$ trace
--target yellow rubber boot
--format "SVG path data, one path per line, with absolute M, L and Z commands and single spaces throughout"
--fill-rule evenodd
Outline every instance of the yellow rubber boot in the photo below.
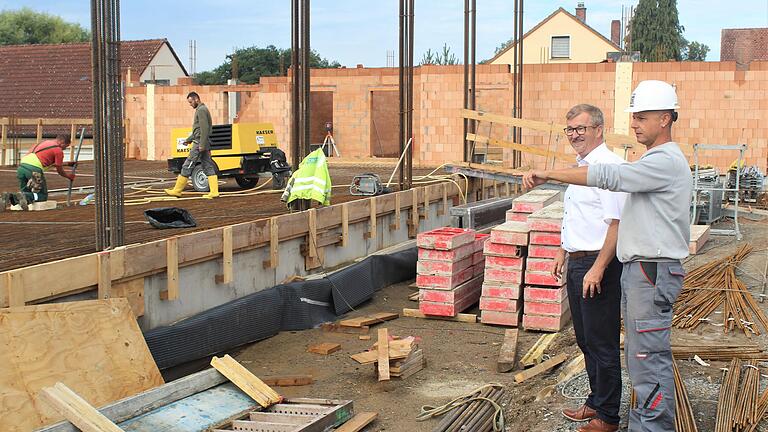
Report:
M 218 180 L 217 175 L 207 176 L 209 185 L 209 193 L 203 195 L 202 197 L 207 199 L 211 199 L 215 198 L 219 196 L 218 186 Z
M 164 192 L 168 195 L 177 197 L 181 197 L 182 193 L 188 182 L 188 178 L 180 175 L 177 178 L 174 188 L 170 189 L 164 189 Z

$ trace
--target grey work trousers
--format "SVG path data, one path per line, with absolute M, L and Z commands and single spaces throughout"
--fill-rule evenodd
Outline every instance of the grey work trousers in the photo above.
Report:
M 622 313 L 625 325 L 625 352 L 627 367 L 636 397 L 636 407 L 630 407 L 628 432 L 675 432 L 675 388 L 670 340 L 671 324 L 673 313 L 672 306 L 680 293 L 685 273 L 680 261 L 650 262 L 635 262 L 624 263 L 621 280 L 622 292 Z
M 190 152 L 182 166 L 180 175 L 189 178 L 194 167 L 198 162 L 202 164 L 202 168 L 206 176 L 211 176 L 216 175 L 216 167 L 211 155 L 210 149 L 200 151 L 198 142 L 193 142 L 191 147 Z

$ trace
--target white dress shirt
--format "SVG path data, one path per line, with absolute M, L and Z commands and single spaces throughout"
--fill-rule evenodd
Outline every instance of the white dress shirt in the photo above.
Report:
M 564 200 L 564 211 L 561 238 L 561 247 L 569 252 L 586 251 L 598 251 L 603 247 L 609 223 L 614 219 L 619 221 L 627 194 L 622 192 L 614 192 L 594 187 L 571 185 L 566 188 Z M 594 149 L 584 158 L 577 156 L 578 167 L 594 164 L 617 164 L 626 163 L 623 159 L 614 153 L 603 143 Z

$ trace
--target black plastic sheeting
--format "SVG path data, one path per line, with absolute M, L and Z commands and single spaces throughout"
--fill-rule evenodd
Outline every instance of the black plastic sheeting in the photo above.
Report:
M 174 228 L 185 228 L 196 227 L 196 221 L 188 211 L 184 209 L 176 207 L 166 207 L 164 208 L 158 208 L 148 209 L 144 211 L 144 215 L 148 222 L 155 228 L 161 229 Z
M 388 255 L 374 255 L 329 275 L 325 278 L 278 285 L 219 306 L 168 326 L 156 328 L 145 333 L 145 339 L 159 368 L 166 369 L 232 349 L 238 346 L 268 338 L 282 331 L 310 329 L 324 322 L 333 321 L 343 314 L 371 298 L 374 292 L 387 286 L 414 278 L 416 273 L 417 249 L 413 248 Z

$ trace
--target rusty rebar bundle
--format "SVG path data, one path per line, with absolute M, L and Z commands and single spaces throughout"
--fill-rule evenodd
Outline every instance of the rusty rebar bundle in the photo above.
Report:
M 718 361 L 729 361 L 734 358 L 749 359 L 768 359 L 768 356 L 760 346 L 754 344 L 746 345 L 742 344 L 724 345 L 695 345 L 688 344 L 684 345 L 672 345 L 673 356 L 678 359 L 692 359 L 697 355 L 703 359 Z
M 755 334 L 760 335 L 760 331 L 755 324 L 759 323 L 764 331 L 768 331 L 768 319 L 745 285 L 736 275 L 736 267 L 754 250 L 750 244 L 744 244 L 732 255 L 705 264 L 694 269 L 686 276 L 683 289 L 675 305 L 675 314 L 672 325 L 678 328 L 694 329 L 708 318 L 714 311 L 722 306 L 723 324 L 725 334 L 737 327 L 748 336 Z
M 673 362 L 673 366 L 675 385 L 675 400 L 676 416 L 675 418 L 676 432 L 698 432 L 698 430 L 686 387 L 682 379 L 676 362 Z

